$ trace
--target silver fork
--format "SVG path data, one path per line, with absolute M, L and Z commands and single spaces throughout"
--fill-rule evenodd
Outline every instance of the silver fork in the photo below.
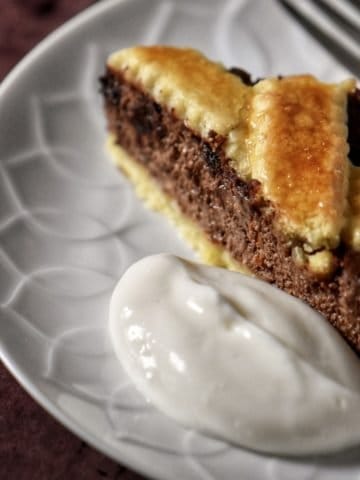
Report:
M 360 0 L 279 0 L 280 4 L 311 34 L 341 63 L 356 76 L 360 79 Z

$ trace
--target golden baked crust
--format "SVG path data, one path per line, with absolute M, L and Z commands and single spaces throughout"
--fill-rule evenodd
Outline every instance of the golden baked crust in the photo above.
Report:
M 340 240 L 340 234 L 345 222 L 345 214 L 347 206 L 348 178 L 349 162 L 347 158 L 348 152 L 346 120 L 346 107 L 347 95 L 354 86 L 353 81 L 332 85 L 322 83 L 311 76 L 294 76 L 281 79 L 270 78 L 260 82 L 254 86 L 255 93 L 251 117 L 250 154 L 252 175 L 262 183 L 265 197 L 271 200 L 279 210 L 282 227 L 291 236 L 304 239 L 309 250 L 321 248 L 335 248 Z
M 247 130 L 250 99 L 252 92 L 240 79 L 228 72 L 221 64 L 210 61 L 200 53 L 191 49 L 160 46 L 144 47 L 139 46 L 122 50 L 111 55 L 107 63 L 111 69 L 120 70 L 128 81 L 139 85 L 159 103 L 164 104 L 170 109 L 174 110 L 179 119 L 183 119 L 187 126 L 205 138 L 213 131 L 227 139 L 226 146 L 227 155 L 237 160 L 242 174 L 249 177 L 249 166 L 246 162 L 247 158 L 244 153 Z
M 354 247 L 360 247 L 360 181 L 351 182 L 351 197 L 348 202 L 349 180 L 349 169 L 346 120 L 346 103 L 348 93 L 356 87 L 353 80 L 334 85 L 321 83 L 311 76 L 296 76 L 280 79 L 272 78 L 264 80 L 252 87 L 245 84 L 221 65 L 210 61 L 194 50 L 160 46 L 129 48 L 112 54 L 108 60 L 108 67 L 112 70 L 121 72 L 127 81 L 136 85 L 175 113 L 192 130 L 206 139 L 212 131 L 224 137 L 225 152 L 239 176 L 245 180 L 256 179 L 261 182 L 264 197 L 272 202 L 278 213 L 279 229 L 304 250 L 308 268 L 325 275 L 335 268 L 330 254 L 319 254 L 318 250 L 330 250 L 337 247 L 342 236 Z

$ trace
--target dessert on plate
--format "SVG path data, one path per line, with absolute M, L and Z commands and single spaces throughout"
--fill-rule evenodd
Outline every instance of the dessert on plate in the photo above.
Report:
M 323 83 L 309 75 L 269 78 L 253 82 L 245 72 L 237 69 L 228 70 L 193 50 L 161 46 L 127 48 L 109 56 L 105 75 L 101 79 L 109 132 L 108 145 L 115 162 L 133 182 L 137 192 L 149 205 L 170 217 L 206 263 L 252 274 L 303 300 L 324 315 L 359 353 L 360 349 L 360 171 L 359 165 L 360 94 L 353 79 L 336 84 Z

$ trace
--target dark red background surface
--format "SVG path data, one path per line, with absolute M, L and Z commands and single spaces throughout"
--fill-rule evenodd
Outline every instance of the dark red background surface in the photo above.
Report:
M 0 479 L 7 480 L 105 480 L 144 480 L 142 477 L 117 464 L 90 447 L 63 427 L 31 399 L 0 363 Z M 90 0 L 0 0 L 0 80 L 34 46 L 51 31 L 75 14 L 95 2 Z

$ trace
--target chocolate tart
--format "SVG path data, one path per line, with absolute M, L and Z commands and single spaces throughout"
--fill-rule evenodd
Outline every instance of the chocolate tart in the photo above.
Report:
M 132 181 L 138 194 L 151 207 L 169 216 L 206 263 L 246 272 L 275 285 L 290 294 L 302 299 L 325 316 L 355 349 L 360 353 L 360 168 L 356 166 L 360 161 L 360 96 L 353 79 L 336 84 L 326 84 L 309 75 L 269 78 L 253 82 L 248 74 L 238 69 L 229 70 L 193 50 L 157 46 L 124 49 L 111 55 L 101 81 L 109 132 L 108 147 L 116 164 Z

